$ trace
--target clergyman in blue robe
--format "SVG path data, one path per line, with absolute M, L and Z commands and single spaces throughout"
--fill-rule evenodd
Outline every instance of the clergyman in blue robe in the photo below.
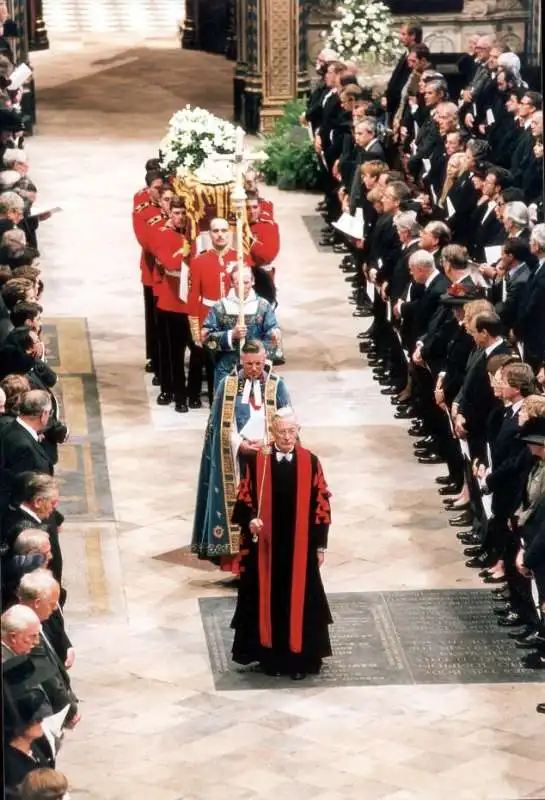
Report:
M 254 457 L 258 450 L 270 441 L 270 426 L 277 410 L 291 405 L 284 381 L 266 366 L 266 355 L 262 342 L 249 340 L 244 346 L 241 356 L 242 369 L 222 379 L 215 395 L 206 431 L 200 469 L 191 548 L 199 557 L 229 568 L 238 555 L 239 545 L 239 527 L 230 522 L 240 479 L 240 461 Z

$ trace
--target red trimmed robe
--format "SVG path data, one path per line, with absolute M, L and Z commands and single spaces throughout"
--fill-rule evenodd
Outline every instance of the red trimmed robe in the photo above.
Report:
M 271 454 L 258 453 L 256 460 L 248 465 L 241 481 L 232 520 L 241 526 L 240 565 L 240 582 L 236 609 L 231 625 L 235 632 L 232 655 L 235 662 L 245 664 L 258 661 L 267 673 L 315 673 L 319 671 L 323 658 L 332 655 L 328 628 L 332 620 L 319 569 L 317 550 L 326 547 L 330 518 L 329 491 L 317 456 L 297 445 L 291 461 L 277 461 L 275 448 Z M 259 515 L 265 525 L 256 543 L 249 530 L 250 521 Z

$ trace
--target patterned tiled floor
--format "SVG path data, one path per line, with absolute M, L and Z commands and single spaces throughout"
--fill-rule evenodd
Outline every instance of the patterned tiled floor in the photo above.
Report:
M 142 305 L 130 216 L 130 199 L 143 180 L 142 165 L 153 153 L 171 113 L 188 102 L 206 104 L 214 111 L 228 113 L 231 95 L 230 64 L 217 57 L 181 52 L 169 43 L 96 43 L 35 54 L 39 123 L 28 148 L 43 204 L 62 202 L 66 210 L 39 228 L 47 286 L 45 300 L 48 317 L 87 319 L 97 379 L 114 519 L 72 519 L 63 532 L 69 583 L 68 621 L 77 651 L 73 681 L 82 702 L 82 722 L 65 743 L 58 764 L 70 777 L 74 795 L 112 800 L 226 800 L 414 800 L 513 800 L 545 797 L 544 719 L 534 712 L 545 693 L 539 684 L 488 684 L 329 688 L 215 692 L 198 606 L 198 598 L 232 593 L 216 572 L 195 569 L 188 558 L 156 558 L 188 545 L 203 424 L 202 414 L 182 423 L 157 408 L 143 372 Z M 360 360 L 354 340 L 358 327 L 345 300 L 347 288 L 332 256 L 315 250 L 302 217 L 312 215 L 315 197 L 271 192 L 282 231 L 283 247 L 279 262 L 280 310 L 288 359 L 284 372 L 303 422 L 303 440 L 320 454 L 333 492 L 334 523 L 324 576 L 329 592 L 478 587 L 476 576 L 467 570 L 432 485 L 436 469 L 415 466 L 403 425 L 397 423 Z M 70 416 L 82 415 L 73 386 Z

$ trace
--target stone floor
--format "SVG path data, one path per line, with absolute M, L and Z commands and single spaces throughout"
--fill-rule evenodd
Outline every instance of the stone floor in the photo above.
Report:
M 229 593 L 216 573 L 168 558 L 169 553 L 189 543 L 197 469 L 205 415 L 196 412 L 183 419 L 154 405 L 154 392 L 144 375 L 143 320 L 136 250 L 130 223 L 131 197 L 143 181 L 142 165 L 154 152 L 171 113 L 189 101 L 228 114 L 231 96 L 230 65 L 218 57 L 182 52 L 170 42 L 117 40 L 64 43 L 34 57 L 39 104 L 36 136 L 27 143 L 41 205 L 62 203 L 65 211 L 41 226 L 40 237 L 46 281 L 45 305 L 52 325 L 87 322 L 98 387 L 108 472 L 93 484 L 94 492 L 111 492 L 113 516 L 106 500 L 72 516 L 63 533 L 69 598 L 67 618 L 77 652 L 72 681 L 81 699 L 82 722 L 65 744 L 58 765 L 69 775 L 75 796 L 117 800 L 148 798 L 196 800 L 275 798 L 299 800 L 454 798 L 508 800 L 545 797 L 544 721 L 534 710 L 544 691 L 538 684 L 318 688 L 215 693 L 198 606 L 198 598 Z M 324 574 L 329 592 L 478 587 L 475 574 L 466 569 L 433 487 L 434 467 L 415 467 L 404 423 L 396 423 L 358 354 L 346 288 L 332 255 L 316 251 L 301 217 L 312 214 L 316 197 L 271 191 L 282 233 L 282 254 L 279 262 L 280 312 L 288 359 L 284 372 L 302 421 L 304 442 L 321 456 L 333 494 L 334 521 Z M 73 359 L 72 377 L 90 368 L 86 341 L 68 336 L 60 359 Z M 76 383 L 68 398 L 67 413 L 86 429 Z

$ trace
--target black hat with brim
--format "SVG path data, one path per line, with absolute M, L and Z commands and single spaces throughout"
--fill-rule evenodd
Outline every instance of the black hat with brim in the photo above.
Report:
M 536 417 L 528 420 L 520 429 L 518 435 L 518 439 L 528 444 L 532 444 L 540 446 L 545 445 L 545 417 Z

